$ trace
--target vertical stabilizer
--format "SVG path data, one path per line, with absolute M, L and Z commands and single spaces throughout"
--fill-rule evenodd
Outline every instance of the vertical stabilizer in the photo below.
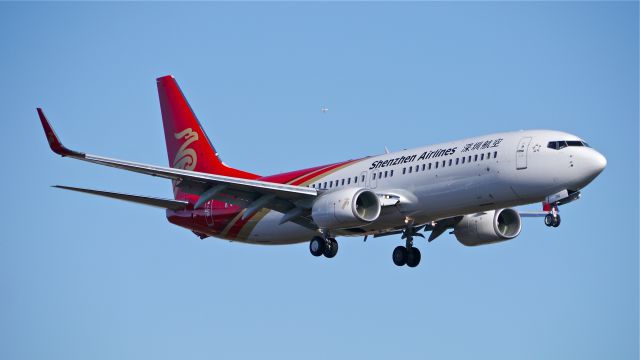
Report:
M 229 167 L 222 163 L 214 147 L 204 131 L 173 76 L 165 76 L 157 79 L 157 84 L 162 116 L 169 163 L 172 168 L 176 168 L 221 175 L 248 178 L 255 178 L 255 175 Z
M 169 75 L 157 79 L 157 85 L 164 129 L 169 165 L 170 167 L 207 173 L 235 177 L 254 179 L 259 176 L 229 167 L 222 163 L 214 147 L 204 131 L 174 78 Z M 179 192 L 175 191 L 177 198 Z

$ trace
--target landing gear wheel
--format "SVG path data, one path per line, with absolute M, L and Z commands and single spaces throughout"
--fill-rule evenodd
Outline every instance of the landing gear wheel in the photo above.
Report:
M 324 251 L 327 246 L 326 245 L 326 241 L 321 237 L 314 237 L 310 242 L 309 247 L 312 255 L 317 257 L 323 255 Z
M 554 215 L 550 213 L 546 215 L 544 219 L 545 225 L 549 227 L 557 227 L 559 226 L 561 222 L 560 215 L 558 214 Z
M 554 218 L 552 214 L 550 213 L 544 217 L 544 221 L 545 225 L 549 227 L 553 226 L 554 220 Z
M 417 266 L 420 262 L 421 258 L 421 254 L 418 248 L 412 247 L 407 250 L 407 255 L 406 262 L 407 266 L 412 267 L 412 268 Z
M 404 266 L 407 262 L 407 251 L 406 247 L 402 246 L 399 246 L 394 249 L 392 256 L 393 261 L 395 265 L 400 266 Z
M 325 246 L 324 251 L 323 253 L 326 258 L 331 258 L 335 257 L 338 251 L 338 242 L 333 238 L 329 238 L 327 244 L 329 246 Z

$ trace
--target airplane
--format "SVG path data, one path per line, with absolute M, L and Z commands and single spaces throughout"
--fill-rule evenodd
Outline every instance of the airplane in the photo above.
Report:
M 490 244 L 513 239 L 521 233 L 523 217 L 544 217 L 545 226 L 557 227 L 561 224 L 558 206 L 577 200 L 583 188 L 593 181 L 606 167 L 606 158 L 577 136 L 554 130 L 532 130 L 496 133 L 438 144 L 360 158 L 273 175 L 263 176 L 231 167 L 222 162 L 173 76 L 169 75 L 157 78 L 157 83 L 169 165 L 165 167 L 103 157 L 69 149 L 62 144 L 40 107 L 37 111 L 51 150 L 61 156 L 172 180 L 174 198 L 168 199 L 67 186 L 54 187 L 164 208 L 169 222 L 190 230 L 201 239 L 212 237 L 251 244 L 278 245 L 308 242 L 311 255 L 332 258 L 339 252 L 336 237 L 376 237 L 400 235 L 404 243 L 392 251 L 394 265 L 414 267 L 420 263 L 421 253 L 414 243 L 414 237 L 425 237 L 423 232 L 430 232 L 429 243 L 450 229 L 460 243 L 467 246 Z M 542 202 L 542 211 L 526 213 L 517 211 L 513 207 Z

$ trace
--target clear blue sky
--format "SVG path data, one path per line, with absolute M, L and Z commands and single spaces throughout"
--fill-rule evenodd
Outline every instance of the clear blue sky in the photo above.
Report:
M 534 359 L 638 359 L 638 3 L 491 3 L 240 3 L 93 3 L 0 3 L 0 46 L 3 171 L 0 184 L 4 190 L 0 239 L 0 359 L 237 359 L 246 358 L 309 359 L 345 358 Z M 391 250 L 401 242 L 397 236 L 378 239 L 342 238 L 340 254 L 331 261 L 310 256 L 307 244 L 282 247 L 251 246 L 212 239 L 200 242 L 192 233 L 167 223 L 161 210 L 52 189 L 48 185 L 65 184 L 165 197 L 171 196 L 169 182 L 57 157 L 48 150 L 34 107 L 42 105 L 65 143 L 73 148 L 107 156 L 163 165 L 167 159 L 154 78 L 173 73 L 227 164 L 264 175 L 383 152 L 385 145 L 393 150 L 499 131 L 530 128 L 560 129 L 579 135 L 608 157 L 608 169 L 584 191 L 582 200 L 561 208 L 563 223 L 559 229 L 547 229 L 540 219 L 526 219 L 522 234 L 513 241 L 477 248 L 464 248 L 449 234 L 430 244 L 421 243 L 423 262 L 416 270 L 392 265 Z

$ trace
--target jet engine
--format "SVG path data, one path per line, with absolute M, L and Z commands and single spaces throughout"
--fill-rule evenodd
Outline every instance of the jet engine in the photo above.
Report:
M 499 210 L 493 210 L 464 216 L 454 228 L 454 233 L 458 241 L 466 246 L 474 246 L 493 243 L 512 239 L 519 235 L 521 228 L 521 218 L 518 212 L 512 209 L 501 209 Z
M 322 229 L 338 229 L 355 227 L 365 225 L 376 220 L 379 216 L 381 211 L 381 204 L 376 194 L 369 190 L 362 188 L 345 188 L 337 191 L 326 193 L 317 198 L 312 207 L 312 217 L 315 223 Z

